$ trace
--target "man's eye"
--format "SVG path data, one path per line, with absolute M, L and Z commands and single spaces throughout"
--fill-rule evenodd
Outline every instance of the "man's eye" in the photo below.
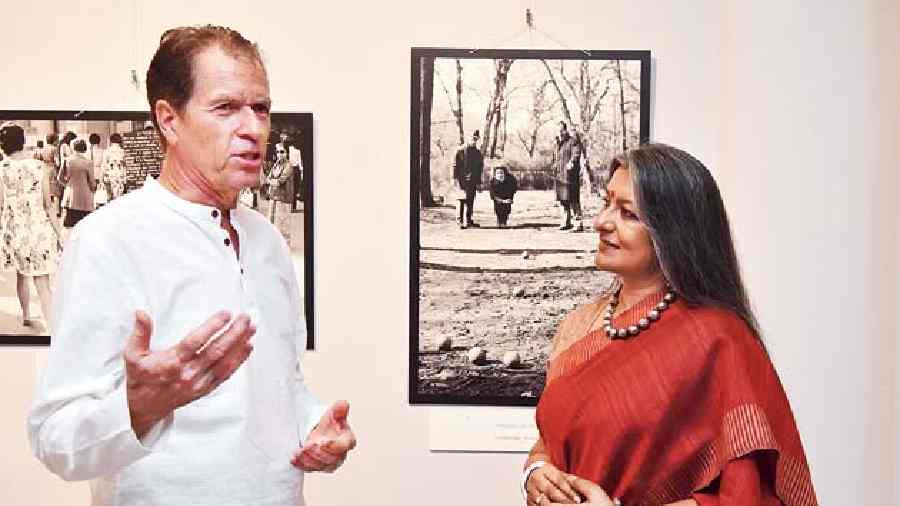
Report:
M 262 114 L 266 115 L 269 114 L 270 110 L 270 106 L 267 104 L 254 104 L 252 107 L 254 112 L 258 114 Z
M 622 215 L 626 218 L 630 220 L 634 220 L 638 219 L 638 216 L 630 210 L 623 208 L 622 211 Z

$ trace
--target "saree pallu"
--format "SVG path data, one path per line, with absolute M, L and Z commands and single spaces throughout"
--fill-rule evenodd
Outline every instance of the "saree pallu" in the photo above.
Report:
M 785 392 L 767 354 L 747 325 L 735 313 L 709 308 L 692 308 L 679 299 L 650 328 L 627 340 L 609 340 L 602 331 L 592 331 L 550 362 L 547 384 L 535 413 L 541 437 L 555 467 L 598 483 L 612 497 L 619 497 L 626 506 L 660 505 L 696 496 L 701 505 L 717 493 L 720 477 L 740 476 L 749 464 L 774 503 L 780 501 L 789 506 L 808 506 L 817 504 L 803 448 Z M 740 493 L 729 504 L 770 504 Z

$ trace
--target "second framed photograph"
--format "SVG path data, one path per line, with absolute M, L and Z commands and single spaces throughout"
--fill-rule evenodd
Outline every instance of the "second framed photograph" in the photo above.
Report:
M 598 238 L 591 230 L 612 157 L 649 139 L 650 116 L 650 51 L 586 51 L 413 48 L 411 52 L 410 336 L 409 397 L 412 404 L 460 404 L 510 406 L 535 406 L 545 383 L 545 367 L 555 329 L 569 311 L 590 300 L 613 282 L 612 276 L 593 267 Z
M 20 153 L 1 153 L 3 158 L 31 160 L 40 170 L 31 171 L 34 181 L 23 181 L 21 175 L 13 177 L 13 167 L 0 169 L 0 188 L 4 194 L 0 216 L 0 314 L 0 344 L 47 345 L 51 340 L 48 315 L 58 261 L 77 217 L 85 215 L 142 186 L 147 177 L 159 177 L 162 155 L 157 134 L 146 111 L 68 111 L 0 110 L 0 124 L 16 124 L 24 130 L 25 142 Z M 307 349 L 314 348 L 313 227 L 313 117 L 311 113 L 276 113 L 271 114 L 271 133 L 259 185 L 241 192 L 238 203 L 257 210 L 273 223 L 288 243 L 302 293 L 307 329 Z M 90 167 L 97 189 L 89 196 L 74 196 L 66 190 L 66 168 L 72 160 Z M 90 302 L 86 301 L 85 310 L 90 310 Z

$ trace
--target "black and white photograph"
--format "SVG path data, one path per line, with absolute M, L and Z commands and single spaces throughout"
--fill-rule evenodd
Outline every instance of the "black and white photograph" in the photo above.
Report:
M 0 214 L 0 344 L 48 345 L 50 341 L 49 315 L 51 310 L 53 282 L 66 240 L 79 220 L 115 199 L 142 186 L 147 177 L 158 177 L 163 156 L 156 131 L 147 112 L 131 111 L 0 111 L 0 125 L 18 125 L 24 132 L 24 144 L 0 150 L 0 190 L 2 197 Z M 271 130 L 259 185 L 241 192 L 238 203 L 259 211 L 276 226 L 289 246 L 301 289 L 307 326 L 307 349 L 314 348 L 313 277 L 313 170 L 313 119 L 311 113 L 271 113 Z
M 612 276 L 593 267 L 598 235 L 592 232 L 592 219 L 599 208 L 613 157 L 648 140 L 650 120 L 650 51 L 533 50 L 413 48 L 411 52 L 410 339 L 409 399 L 412 404 L 459 404 L 509 406 L 534 406 L 542 393 L 552 336 L 563 316 L 613 282 Z

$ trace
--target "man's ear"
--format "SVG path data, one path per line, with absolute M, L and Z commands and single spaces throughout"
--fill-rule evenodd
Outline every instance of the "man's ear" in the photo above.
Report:
M 178 140 L 177 127 L 179 119 L 179 115 L 176 109 L 167 101 L 163 99 L 156 100 L 153 112 L 155 114 L 158 126 L 161 134 L 165 139 L 167 145 L 172 146 L 176 145 Z

